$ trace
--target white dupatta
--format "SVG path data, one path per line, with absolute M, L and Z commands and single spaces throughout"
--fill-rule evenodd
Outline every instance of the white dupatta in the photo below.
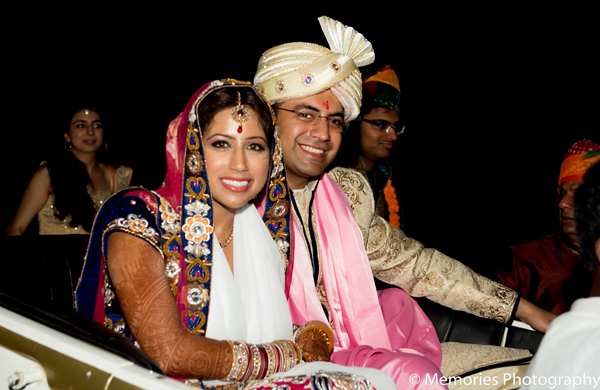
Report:
M 223 252 L 217 240 L 213 238 L 213 264 L 209 313 L 206 336 L 218 340 L 234 340 L 241 339 L 250 343 L 265 343 L 280 339 L 291 340 L 293 331 L 292 322 L 284 289 L 285 279 L 283 261 L 272 238 L 254 205 L 249 204 L 239 209 L 234 218 L 234 239 L 231 245 L 234 245 L 234 273 L 233 276 Z
M 282 259 L 272 238 L 254 205 L 246 205 L 238 210 L 234 218 L 234 274 L 232 274 L 224 254 L 217 240 L 213 238 L 213 262 L 209 313 L 206 336 L 218 340 L 235 340 L 240 339 L 250 343 L 267 343 L 276 340 L 291 340 L 293 335 L 293 326 L 284 288 L 285 284 L 285 273 Z M 378 390 L 395 390 L 396 386 L 390 377 L 376 369 L 361 367 L 347 367 L 325 362 L 301 363 L 288 371 L 275 374 L 271 377 L 283 377 L 291 375 L 304 375 L 323 371 L 352 373 L 368 378 Z M 221 381 L 212 380 L 203 382 L 208 385 L 214 385 L 226 383 Z

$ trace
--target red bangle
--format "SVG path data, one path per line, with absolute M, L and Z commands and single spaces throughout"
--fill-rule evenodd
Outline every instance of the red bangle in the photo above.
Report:
M 250 348 L 251 354 L 250 363 L 248 369 L 249 376 L 243 381 L 250 379 L 257 379 L 261 364 L 260 353 L 256 345 L 250 344 Z
M 257 379 L 262 379 L 266 377 L 267 372 L 269 363 L 268 359 L 268 355 L 266 350 L 263 345 L 257 345 L 258 350 L 260 354 L 261 365 L 257 376 Z

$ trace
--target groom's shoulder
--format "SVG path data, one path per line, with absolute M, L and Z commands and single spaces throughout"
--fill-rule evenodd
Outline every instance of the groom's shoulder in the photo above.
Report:
M 341 167 L 336 167 L 327 173 L 329 177 L 335 181 L 340 187 L 348 199 L 354 214 L 359 219 L 357 214 L 366 214 L 363 216 L 368 219 L 371 217 L 374 209 L 374 201 L 372 191 L 366 178 L 360 173 L 354 169 Z

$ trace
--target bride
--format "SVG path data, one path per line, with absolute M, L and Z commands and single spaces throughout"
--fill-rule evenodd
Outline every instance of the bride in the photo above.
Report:
M 137 188 L 121 191 L 105 203 L 95 221 L 83 271 L 76 293 L 78 310 L 129 338 L 157 362 L 169 376 L 207 387 L 242 381 L 245 388 L 266 388 L 281 385 L 304 387 L 318 380 L 319 386 L 394 389 L 394 384 L 388 376 L 374 369 L 344 367 L 329 362 L 334 336 L 327 325 L 312 320 L 294 330 L 284 289 L 288 247 L 284 239 L 288 231 L 285 218 L 289 213 L 289 198 L 284 185 L 285 177 L 274 116 L 265 101 L 251 84 L 228 79 L 204 85 L 190 100 L 185 110 L 170 124 L 167 136 L 167 175 L 162 187 L 155 192 Z M 264 191 L 268 192 L 266 210 L 268 230 L 251 201 Z

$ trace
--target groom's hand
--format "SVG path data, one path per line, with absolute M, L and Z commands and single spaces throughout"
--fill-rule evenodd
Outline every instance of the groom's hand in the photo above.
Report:
M 323 333 L 323 332 L 317 329 L 312 329 L 302 333 L 296 342 L 302 353 L 302 357 L 305 362 L 309 362 L 320 361 L 329 362 L 330 358 L 329 347 L 327 343 L 327 338 Z

